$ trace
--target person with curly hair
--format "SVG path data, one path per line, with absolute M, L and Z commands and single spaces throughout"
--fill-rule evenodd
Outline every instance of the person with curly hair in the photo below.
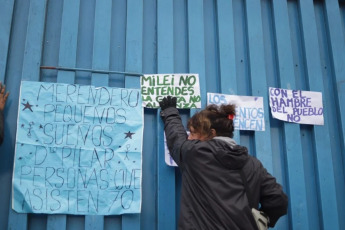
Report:
M 265 213 L 269 220 L 268 227 L 274 227 L 279 218 L 287 213 L 288 199 L 281 186 L 272 175 L 270 175 L 259 160 L 249 155 L 246 147 L 238 145 L 232 138 L 234 129 L 235 106 L 231 104 L 218 105 L 210 105 L 193 115 L 188 122 L 189 135 L 187 135 L 176 106 L 176 98 L 168 96 L 160 102 L 161 114 L 164 125 L 168 148 L 172 157 L 179 167 L 182 175 L 182 183 L 178 229 L 203 229 L 207 230 L 218 229 L 243 229 L 247 230 L 258 229 L 252 213 L 252 208 L 256 208 Z M 243 178 L 245 178 L 246 185 L 245 187 Z M 245 191 L 247 186 L 250 192 Z

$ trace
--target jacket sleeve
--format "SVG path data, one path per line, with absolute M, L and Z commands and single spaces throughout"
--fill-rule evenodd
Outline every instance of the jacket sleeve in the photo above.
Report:
M 3 111 L 0 110 L 0 146 L 3 142 L 4 134 L 4 122 Z
M 183 144 L 187 141 L 187 134 L 185 128 L 184 129 L 178 110 L 175 108 L 171 107 L 164 110 L 160 113 L 162 119 L 164 123 L 164 126 L 167 143 L 168 148 L 170 152 L 170 154 L 178 166 L 180 166 L 182 162 L 181 152 L 181 148 Z
M 267 172 L 267 170 L 263 168 L 262 175 L 263 180 L 262 181 L 260 191 L 260 203 L 261 205 L 260 210 L 265 212 L 269 217 L 270 220 L 269 227 L 274 227 L 279 218 L 287 213 L 288 203 L 288 197 L 284 192 L 281 185 L 277 183 L 275 178 Z

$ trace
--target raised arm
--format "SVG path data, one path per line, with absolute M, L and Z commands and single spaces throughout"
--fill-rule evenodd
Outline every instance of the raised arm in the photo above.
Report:
M 162 119 L 164 123 L 166 137 L 167 141 L 167 145 L 171 155 L 175 162 L 180 166 L 181 160 L 181 147 L 187 139 L 187 135 L 182 123 L 181 118 L 177 109 L 176 108 L 176 99 L 169 96 L 163 99 L 160 103 L 161 109 L 162 110 L 160 114 Z

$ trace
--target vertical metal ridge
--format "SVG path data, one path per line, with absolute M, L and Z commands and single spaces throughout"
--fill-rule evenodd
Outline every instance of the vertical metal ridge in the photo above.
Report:
M 0 51 L 1 49 L 0 56 L 0 80 L 3 84 L 4 83 L 7 64 L 8 52 L 11 33 L 12 21 L 14 5 L 14 0 L 10 0 L 2 3 L 2 7 L 0 9 Z
M 205 53 L 204 27 L 204 18 L 203 7 L 204 9 L 203 1 L 193 0 L 187 2 L 188 20 L 188 40 L 189 62 L 189 73 L 198 73 L 199 75 L 200 86 L 201 102 L 201 106 L 205 108 L 206 102 L 206 88 Z M 191 109 L 191 115 L 195 114 L 196 109 Z
M 127 14 L 126 37 L 126 55 L 125 72 L 142 72 L 143 42 L 143 0 L 127 0 Z M 141 214 L 127 214 L 122 216 L 122 230 L 139 230 L 141 225 Z M 140 82 L 139 77 L 125 76 L 125 88 L 140 88 Z
M 112 0 L 105 0 L 103 1 L 96 1 L 95 12 L 93 40 L 93 45 L 92 68 L 95 69 L 104 69 L 109 70 L 110 60 L 110 40 L 111 22 L 111 18 Z M 104 229 L 104 216 L 85 215 L 85 230 L 92 230 L 97 229 L 101 230 Z M 97 87 L 102 86 L 109 86 L 109 74 L 97 73 L 91 73 L 91 84 Z
M 265 167 L 269 172 L 273 172 L 273 167 L 272 150 L 270 142 L 271 139 L 269 114 L 268 93 L 268 89 L 267 85 L 265 64 L 264 57 L 264 50 L 263 31 L 261 9 L 261 4 L 260 0 L 247 0 L 246 3 L 247 27 L 248 27 L 248 45 L 250 67 L 251 89 L 252 87 L 251 96 L 262 96 L 264 104 L 265 127 L 267 127 L 264 132 L 255 132 L 255 143 L 256 155 L 261 161 Z
M 298 208 L 301 201 L 305 201 L 306 195 L 304 186 L 306 183 L 303 171 L 303 159 L 301 154 L 302 150 L 300 127 L 299 124 L 295 124 L 281 121 L 283 125 L 285 148 L 284 152 L 288 168 L 285 170 L 288 174 L 288 187 L 290 199 L 290 203 L 289 212 L 291 216 L 292 222 L 298 222 L 301 220 L 296 216 L 302 215 L 306 215 L 307 214 L 302 212 L 308 210 Z M 285 0 L 272 1 L 274 18 L 276 41 L 277 63 L 279 71 L 280 87 L 286 89 L 296 89 L 293 61 L 292 46 L 290 38 L 291 37 L 289 23 L 288 8 Z M 309 226 L 308 219 L 302 219 L 301 226 Z M 296 196 L 295 194 L 301 194 Z
M 61 33 L 60 40 L 59 52 L 59 56 L 58 65 L 67 65 L 73 67 L 76 65 L 77 41 L 78 26 L 79 18 L 79 0 L 69 1 L 70 0 L 65 0 L 63 4 L 62 17 Z M 47 215 L 47 229 L 56 230 L 62 230 L 66 229 L 67 225 L 67 215 Z M 74 84 L 75 79 L 75 73 L 71 72 L 59 71 L 57 74 L 57 82 Z
M 345 26 L 345 2 L 343 1 L 325 0 L 324 3 L 324 10 L 327 24 L 326 27 L 328 41 L 325 45 L 329 50 L 329 68 L 327 68 L 327 72 L 329 73 L 331 81 L 329 88 L 325 87 L 332 94 L 329 99 L 332 103 L 332 107 L 333 113 L 329 114 L 330 126 L 332 125 L 332 129 L 330 131 L 332 146 L 336 148 L 333 151 L 335 174 L 335 181 L 337 197 L 338 210 L 339 226 L 345 226 L 345 219 L 341 217 L 345 216 L 345 199 L 343 195 L 345 192 L 345 184 L 344 180 L 345 174 L 345 128 L 343 116 L 345 106 L 344 103 L 345 90 L 344 86 L 345 76 Z M 339 123 L 341 126 L 341 132 L 339 129 Z M 338 144 L 335 146 L 334 142 Z
M 312 136 L 315 147 L 315 161 L 317 169 L 318 195 L 320 206 L 320 222 L 324 229 L 328 228 L 333 229 L 337 229 L 339 226 L 339 222 L 337 214 L 337 205 L 335 188 L 334 173 L 329 135 L 328 134 L 328 129 L 327 110 L 324 110 L 324 126 L 313 126 Z M 299 1 L 302 29 L 304 47 L 307 73 L 307 81 L 309 85 L 309 90 L 314 91 L 324 92 L 320 58 L 320 49 L 319 47 L 315 16 L 313 0 Z
M 224 94 L 236 95 L 238 93 L 237 84 L 236 58 L 235 47 L 234 26 L 233 1 L 223 0 L 216 1 L 217 6 L 217 10 L 218 44 L 219 62 L 220 88 L 220 92 Z M 234 139 L 239 145 L 240 141 L 240 134 L 239 130 L 234 130 Z
M 162 229 L 171 230 L 176 229 L 176 211 L 175 213 L 176 205 L 175 196 L 173 195 L 176 188 L 175 185 L 175 167 L 168 166 L 165 162 L 164 127 L 159 114 L 160 110 L 157 110 L 157 129 L 158 137 L 157 160 L 157 229 Z M 173 30 L 174 26 L 173 15 L 173 0 L 157 0 L 157 63 L 158 73 L 174 73 L 174 40 L 173 42 L 174 35 Z
M 40 77 L 40 68 L 41 58 L 43 46 L 42 47 L 44 32 L 45 22 L 47 1 L 35 0 L 30 1 L 28 20 L 28 24 L 26 34 L 26 39 L 25 43 L 23 65 L 21 78 L 22 80 L 39 81 Z M 28 214 L 20 214 L 16 212 L 10 207 L 8 223 L 8 229 L 28 229 Z

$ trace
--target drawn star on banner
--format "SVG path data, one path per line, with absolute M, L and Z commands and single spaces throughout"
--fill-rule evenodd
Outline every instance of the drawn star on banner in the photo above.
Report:
M 30 108 L 34 105 L 29 104 L 28 100 L 25 105 L 23 102 L 22 104 L 24 105 L 24 109 L 21 111 L 27 110 L 25 109 L 29 109 L 32 113 L 34 111 Z
M 132 139 L 132 135 L 136 133 L 131 133 L 130 131 L 126 133 L 123 134 L 126 134 L 125 140 L 128 136 L 128 138 Z

